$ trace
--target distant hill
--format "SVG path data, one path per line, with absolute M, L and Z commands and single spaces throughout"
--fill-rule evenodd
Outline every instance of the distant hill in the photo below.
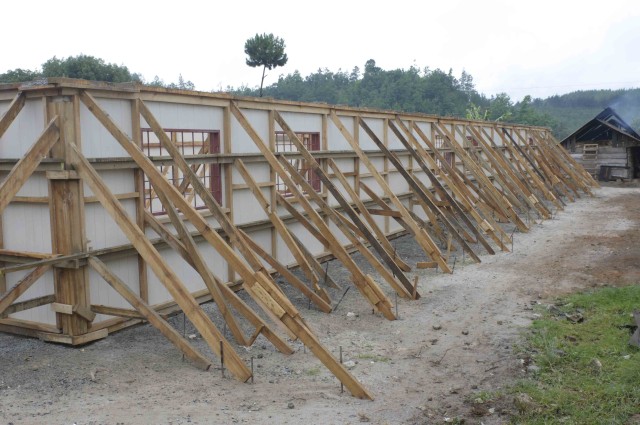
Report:
M 606 107 L 611 107 L 630 125 L 638 131 L 640 124 L 640 89 L 623 89 L 619 90 L 597 90 L 577 91 L 561 95 L 556 95 L 543 99 L 533 99 L 532 107 L 542 114 L 546 114 L 554 118 L 556 122 L 553 128 L 557 138 L 562 139 L 577 129 L 589 120 L 593 118 Z
M 264 88 L 265 97 L 298 101 L 316 102 L 411 112 L 419 112 L 436 115 L 544 126 L 552 128 L 557 138 L 562 139 L 577 129 L 608 106 L 612 108 L 637 130 L 640 126 L 640 89 L 578 91 L 549 97 L 545 99 L 533 99 L 530 95 L 514 103 L 506 93 L 499 93 L 488 96 L 476 90 L 472 76 L 463 70 L 458 78 L 450 71 L 412 66 L 407 69 L 385 70 L 377 66 L 375 60 L 371 59 L 365 63 L 363 72 L 356 66 L 349 72 L 340 70 L 334 72 L 324 68 L 303 77 L 298 71 L 286 75 L 281 75 L 277 81 Z M 30 70 L 17 68 L 0 74 L 0 84 L 27 81 L 44 77 L 65 77 L 116 82 L 135 81 L 154 86 L 194 90 L 196 86 L 190 81 L 185 81 L 180 74 L 178 83 L 165 83 L 156 76 L 152 81 L 146 81 L 140 74 L 130 72 L 126 66 L 106 62 L 99 58 L 81 54 L 77 56 L 59 59 L 54 57 L 43 63 L 41 69 Z M 240 95 L 259 96 L 258 88 L 243 86 L 238 88 L 228 87 L 226 91 Z

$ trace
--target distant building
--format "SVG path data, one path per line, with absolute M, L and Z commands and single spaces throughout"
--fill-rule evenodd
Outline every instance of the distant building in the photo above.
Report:
M 595 117 L 564 139 L 561 143 L 593 176 L 601 180 L 629 179 L 640 178 L 640 135 L 635 131 L 612 109 L 607 107 Z

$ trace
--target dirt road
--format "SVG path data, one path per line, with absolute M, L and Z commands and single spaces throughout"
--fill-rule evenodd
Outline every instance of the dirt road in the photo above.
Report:
M 254 357 L 255 384 L 243 384 L 222 375 L 218 369 L 203 373 L 183 362 L 178 352 L 152 327 L 143 326 L 123 331 L 79 350 L 0 333 L 0 424 L 46 423 L 51 424 L 241 423 L 338 424 L 368 422 L 376 424 L 417 423 L 446 423 L 446 418 L 466 417 L 467 423 L 502 423 L 506 417 L 500 408 L 480 418 L 470 414 L 470 401 L 475 393 L 501 388 L 524 374 L 514 350 L 522 330 L 533 318 L 532 304 L 551 301 L 555 296 L 578 289 L 607 285 L 639 284 L 640 280 L 640 188 L 604 187 L 596 191 L 596 197 L 580 199 L 549 220 L 533 226 L 529 234 L 515 233 L 514 252 L 483 256 L 481 265 L 457 257 L 454 275 L 418 270 L 421 300 L 398 302 L 400 321 L 390 322 L 373 313 L 355 289 L 349 291 L 336 312 L 328 315 L 307 308 L 307 303 L 292 295 L 295 303 L 323 343 L 336 354 L 342 346 L 345 361 L 354 361 L 352 372 L 375 395 L 375 401 L 362 401 L 340 392 L 339 382 L 298 342 L 291 343 L 298 351 L 289 357 L 279 354 L 262 338 L 249 350 L 237 348 L 247 363 Z M 407 237 L 396 240 L 398 254 L 411 264 L 424 259 L 416 245 Z M 346 273 L 333 263 L 329 272 L 339 281 L 346 281 Z M 170 319 L 182 333 L 182 315 Z M 201 339 L 196 337 L 195 344 L 212 357 Z M 210 305 L 206 309 L 221 323 Z M 195 333 L 187 322 L 186 334 Z M 342 293 L 331 293 L 336 300 Z

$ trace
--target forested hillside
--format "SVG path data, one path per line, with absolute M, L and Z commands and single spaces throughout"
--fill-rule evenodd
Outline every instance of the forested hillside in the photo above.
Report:
M 304 77 L 298 71 L 280 76 L 276 82 L 264 88 L 264 96 L 277 99 L 347 105 L 357 107 L 385 109 L 448 116 L 546 126 L 551 127 L 558 138 L 562 139 L 599 113 L 604 107 L 611 106 L 634 128 L 640 128 L 640 89 L 578 91 L 562 95 L 557 95 L 542 99 L 532 99 L 529 95 L 514 103 L 505 92 L 488 96 L 477 91 L 471 75 L 463 70 L 458 77 L 450 70 L 446 72 L 440 69 L 420 68 L 412 66 L 407 69 L 383 70 L 372 59 L 367 61 L 362 71 L 356 66 L 350 71 L 321 69 Z M 126 66 L 107 63 L 101 59 L 81 54 L 77 56 L 60 59 L 54 57 L 43 63 L 41 70 L 13 69 L 0 74 L 0 83 L 9 83 L 56 76 L 115 82 L 135 81 L 149 85 L 192 90 L 196 88 L 191 81 L 185 81 L 180 74 L 177 83 L 166 83 L 157 77 L 148 82 L 140 73 L 131 73 Z M 245 86 L 237 88 L 229 86 L 226 91 L 239 95 L 259 96 L 259 89 Z

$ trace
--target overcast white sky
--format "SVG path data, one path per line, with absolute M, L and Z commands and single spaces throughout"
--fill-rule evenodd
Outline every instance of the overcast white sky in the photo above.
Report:
M 506 91 L 515 101 L 527 94 L 540 97 L 582 89 L 640 87 L 640 8 L 636 0 L 585 1 L 539 0 L 532 1 L 494 0 L 391 1 L 387 2 L 334 0 L 312 1 L 158 1 L 116 0 L 104 2 L 32 0 L 28 2 L 5 2 L 2 7 L 0 72 L 17 68 L 35 69 L 54 55 L 60 58 L 82 53 L 127 66 L 150 81 L 156 75 L 167 82 L 176 82 L 180 73 L 203 91 L 224 89 L 228 86 L 259 85 L 261 70 L 245 66 L 244 41 L 257 33 L 272 32 L 285 40 L 289 61 L 284 67 L 273 70 L 265 81 L 266 85 L 275 82 L 278 76 L 298 70 L 303 76 L 320 68 L 350 70 L 372 58 L 383 69 L 407 68 L 412 65 L 453 71 L 458 77 L 463 69 L 473 75 L 477 90 L 488 95 Z

